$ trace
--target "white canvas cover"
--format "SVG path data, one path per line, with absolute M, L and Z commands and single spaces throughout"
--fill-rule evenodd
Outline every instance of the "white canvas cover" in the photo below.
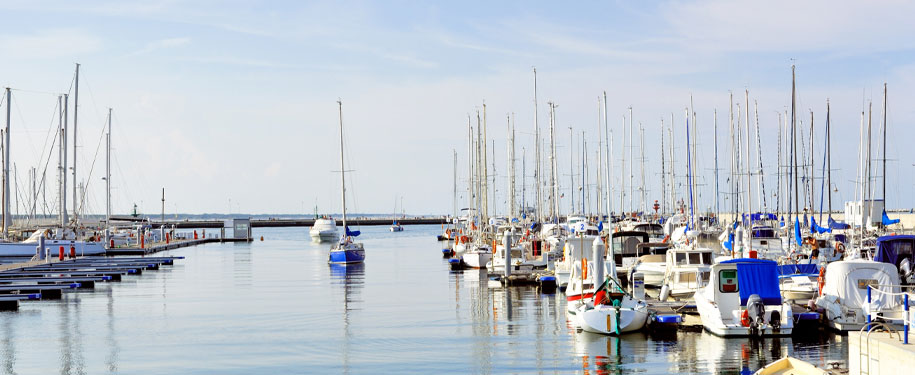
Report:
M 825 274 L 825 282 L 822 295 L 838 297 L 840 303 L 848 308 L 861 308 L 867 303 L 867 290 L 859 287 L 859 280 L 874 280 L 879 286 L 873 287 L 885 292 L 894 293 L 900 293 L 900 282 L 895 265 L 867 260 L 835 261 L 828 264 Z M 899 304 L 898 297 L 872 291 L 872 300 L 876 309 L 893 309 Z

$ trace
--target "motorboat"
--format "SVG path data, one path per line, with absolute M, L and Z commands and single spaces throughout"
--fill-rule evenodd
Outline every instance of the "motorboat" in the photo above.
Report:
M 901 327 L 904 316 L 898 296 L 900 292 L 899 277 L 895 266 L 891 264 L 862 259 L 832 262 L 825 267 L 821 296 L 816 299 L 816 306 L 824 308 L 829 328 L 841 331 L 859 330 L 868 323 L 868 315 L 874 320 L 879 320 Z
M 709 281 L 699 280 L 702 285 L 693 296 L 704 328 L 714 334 L 725 337 L 742 336 L 790 336 L 793 330 L 794 324 L 792 308 L 790 303 L 782 299 L 779 289 L 777 263 L 770 260 L 742 258 L 723 261 L 712 266 Z
M 801 263 L 797 264 L 787 264 L 778 266 L 780 289 L 785 299 L 806 304 L 806 302 L 817 297 L 818 291 L 818 286 L 817 282 L 819 275 L 818 266 L 814 263 Z
M 665 264 L 666 268 L 662 285 L 666 287 L 666 296 L 678 300 L 690 298 L 700 286 L 700 280 L 708 281 L 712 264 L 714 263 L 714 252 L 710 249 L 702 248 L 697 245 L 691 246 L 678 246 L 668 250 L 665 255 Z
M 462 253 L 460 257 L 466 267 L 477 269 L 486 268 L 488 263 L 492 260 L 493 254 L 490 246 L 485 244 L 477 244 L 471 243 Z
M 666 253 L 670 246 L 666 243 L 642 243 L 638 244 L 638 253 L 645 254 L 640 256 L 632 267 L 632 272 L 629 273 L 630 279 L 634 273 L 642 273 L 645 286 L 657 287 L 661 287 L 666 271 Z
M 315 220 L 309 232 L 310 235 L 313 241 L 320 242 L 328 242 L 335 241 L 340 237 L 337 229 L 336 222 L 333 218 L 325 216 Z
M 649 235 L 644 232 L 620 231 L 611 234 L 610 245 L 612 249 L 612 260 L 615 264 L 616 268 L 620 275 L 624 276 L 628 275 L 630 269 L 637 261 L 639 257 L 649 253 L 639 253 L 639 250 L 650 250 L 650 248 L 641 248 L 637 245 L 649 242 Z
M 775 361 L 756 371 L 753 375 L 829 375 L 828 371 L 818 368 L 811 363 L 789 356 Z

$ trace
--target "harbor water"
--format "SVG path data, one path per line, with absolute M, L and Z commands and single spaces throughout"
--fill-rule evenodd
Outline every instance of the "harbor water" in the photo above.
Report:
M 701 331 L 660 334 L 637 333 L 616 337 L 574 331 L 567 320 L 562 293 L 543 294 L 535 287 L 503 287 L 490 284 L 484 270 L 450 271 L 436 239 L 440 226 L 407 226 L 404 232 L 390 233 L 386 226 L 360 228 L 367 253 L 365 264 L 353 266 L 327 265 L 328 244 L 311 243 L 306 228 L 256 228 L 254 238 L 265 240 L 248 243 L 216 243 L 155 254 L 185 256 L 174 265 L 126 278 L 122 282 L 98 284 L 94 290 L 67 292 L 60 301 L 23 302 L 18 311 L 0 313 L 0 371 L 4 374 L 176 374 L 409 373 L 738 373 L 752 371 L 788 354 L 821 366 L 833 362 L 845 362 L 848 349 L 846 337 L 824 334 L 782 339 L 723 339 Z

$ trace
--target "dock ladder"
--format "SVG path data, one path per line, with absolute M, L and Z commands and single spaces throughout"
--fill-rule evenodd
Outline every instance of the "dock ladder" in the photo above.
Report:
M 870 334 L 879 328 L 888 333 L 891 339 L 895 333 L 897 339 L 900 339 L 898 331 L 886 323 L 874 321 L 866 324 L 860 329 L 861 336 L 859 336 L 859 360 L 860 374 L 864 375 L 865 374 L 870 375 L 870 366 L 872 361 L 875 361 L 870 356 Z M 861 340 L 866 338 L 866 346 L 861 346 Z M 864 333 L 865 329 L 867 330 L 866 336 Z M 875 360 L 879 363 L 879 359 Z M 866 368 L 864 365 L 866 360 Z

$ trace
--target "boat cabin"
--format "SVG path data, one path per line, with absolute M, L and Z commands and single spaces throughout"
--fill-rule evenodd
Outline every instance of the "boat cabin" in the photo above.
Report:
M 893 264 L 897 268 L 902 283 L 906 284 L 910 284 L 915 280 L 911 280 L 915 269 L 915 242 L 915 235 L 889 235 L 879 237 L 876 242 L 876 252 L 873 260 L 879 262 Z

